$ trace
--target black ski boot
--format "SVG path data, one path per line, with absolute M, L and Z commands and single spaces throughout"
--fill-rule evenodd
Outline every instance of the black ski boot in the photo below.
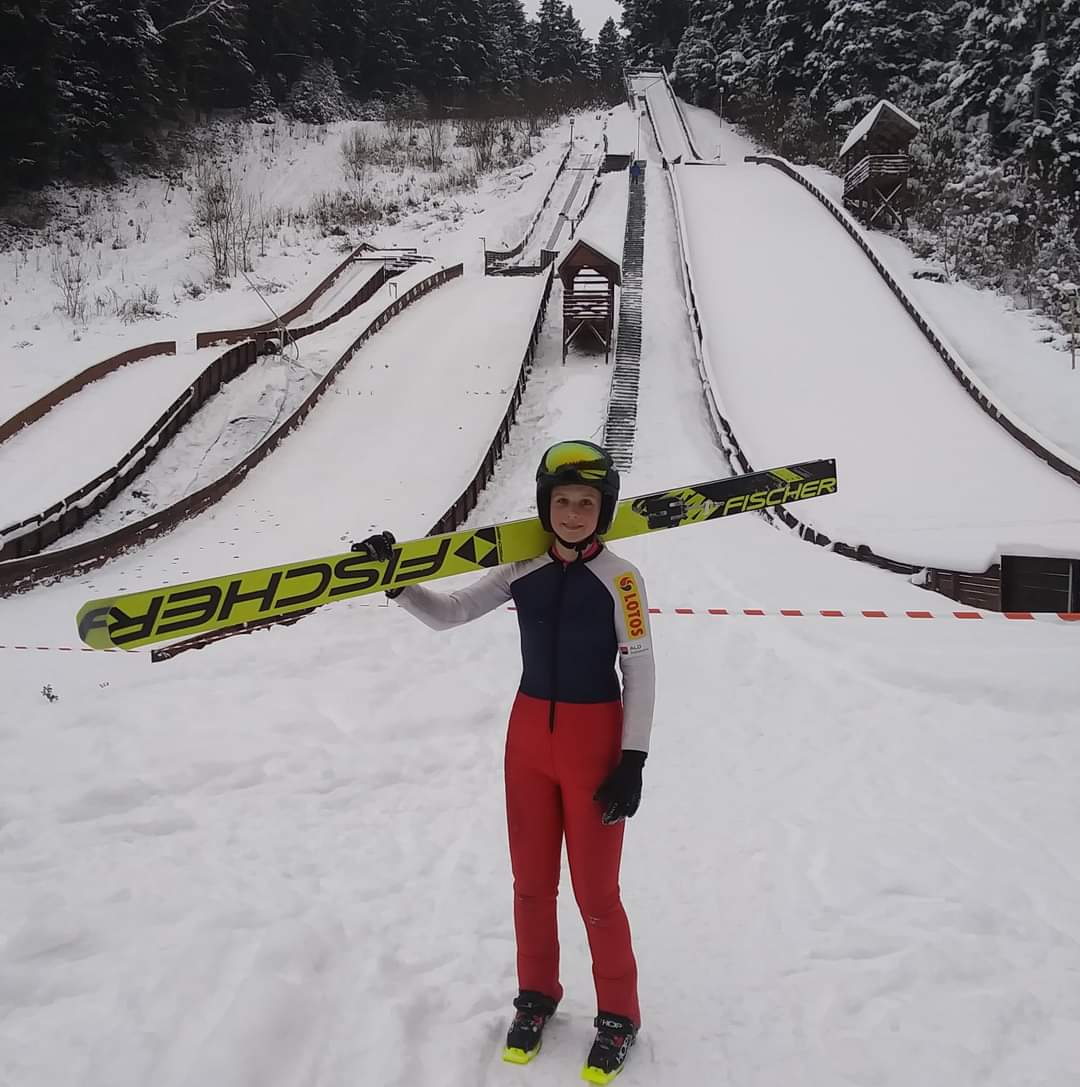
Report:
M 600 1012 L 594 1020 L 597 1034 L 582 1072 L 582 1079 L 595 1084 L 608 1084 L 621 1072 L 630 1049 L 635 1042 L 637 1029 L 632 1020 L 622 1016 Z
M 519 1064 L 525 1064 L 531 1061 L 540 1050 L 543 1031 L 547 1022 L 555 1012 L 557 1004 L 552 998 L 536 991 L 522 990 L 513 1003 L 517 1010 L 507 1035 L 506 1045 L 503 1052 L 503 1061 Z

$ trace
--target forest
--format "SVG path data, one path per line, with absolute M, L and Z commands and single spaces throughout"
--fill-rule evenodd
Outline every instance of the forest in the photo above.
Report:
M 536 17 L 528 19 L 519 0 L 77 0 L 5 0 L 0 5 L 0 199 L 14 187 L 33 187 L 55 178 L 108 179 L 119 164 L 153 162 L 163 132 L 222 110 L 242 110 L 254 121 L 280 110 L 300 122 L 321 123 L 353 117 L 377 118 L 388 103 L 426 115 L 520 114 L 525 110 L 554 110 L 622 98 L 622 39 L 611 20 L 591 43 L 565 0 L 543 0 Z

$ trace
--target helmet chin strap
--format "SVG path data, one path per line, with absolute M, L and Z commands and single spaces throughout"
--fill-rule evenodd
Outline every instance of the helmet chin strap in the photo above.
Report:
M 594 532 L 585 539 L 576 543 L 569 542 L 561 538 L 557 533 L 553 533 L 557 542 L 567 549 L 575 551 L 580 557 L 597 538 L 597 533 Z

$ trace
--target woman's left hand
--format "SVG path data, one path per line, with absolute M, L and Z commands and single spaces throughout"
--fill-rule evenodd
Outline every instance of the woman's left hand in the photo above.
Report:
M 639 808 L 642 789 L 642 769 L 647 756 L 646 752 L 634 750 L 623 750 L 620 762 L 593 796 L 602 808 L 602 822 L 607 825 L 615 824 L 634 815 Z

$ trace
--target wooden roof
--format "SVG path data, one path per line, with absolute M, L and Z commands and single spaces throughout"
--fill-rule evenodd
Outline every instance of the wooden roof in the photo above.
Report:
M 614 285 L 621 285 L 621 269 L 619 263 L 597 247 L 582 239 L 578 239 L 567 252 L 557 266 L 557 271 L 564 285 L 569 283 L 581 268 L 589 268 L 598 272 Z
M 838 156 L 842 159 L 862 141 L 866 141 L 865 153 L 889 153 L 904 150 L 920 129 L 920 125 L 902 110 L 883 98 L 852 128 Z

